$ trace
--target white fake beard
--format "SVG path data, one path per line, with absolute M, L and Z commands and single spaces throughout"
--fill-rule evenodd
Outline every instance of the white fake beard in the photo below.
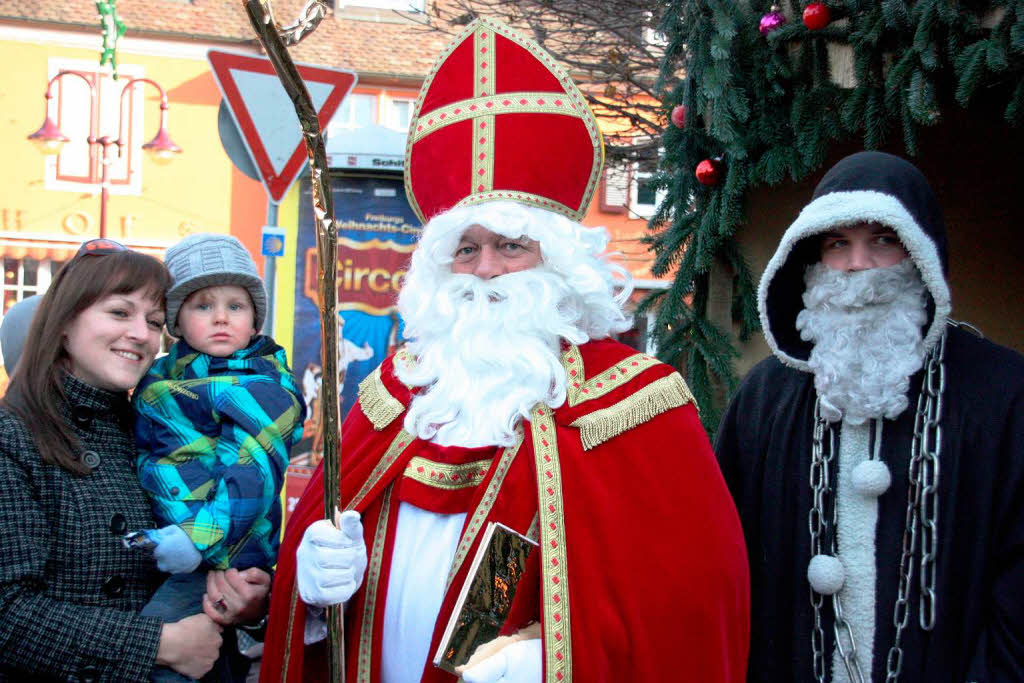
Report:
M 927 321 L 924 284 L 913 262 L 907 259 L 894 266 L 849 273 L 831 269 L 820 263 L 808 268 L 805 278 L 807 288 L 802 298 L 806 308 L 797 317 L 796 326 L 804 340 L 815 343 L 807 363 L 813 371 L 823 417 L 830 422 L 845 420 L 854 425 L 882 417 L 893 420 L 908 407 L 909 378 L 922 367 L 925 354 L 922 341 L 922 329 Z
M 514 445 L 516 424 L 540 401 L 553 408 L 563 404 L 566 394 L 566 375 L 560 360 L 561 339 L 578 345 L 590 339 L 580 326 L 585 313 L 581 301 L 565 278 L 541 266 L 486 281 L 471 275 L 449 275 L 444 278 L 434 295 L 416 312 L 405 311 L 406 335 L 414 339 L 407 346 L 418 362 L 411 369 L 396 364 L 396 376 L 408 386 L 426 388 L 414 397 L 404 422 L 407 432 L 440 445 L 469 447 Z

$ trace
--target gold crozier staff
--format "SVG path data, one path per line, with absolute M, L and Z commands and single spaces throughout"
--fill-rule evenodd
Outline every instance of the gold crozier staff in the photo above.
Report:
M 300 75 L 287 50 L 312 32 L 327 13 L 327 6 L 320 0 L 313 0 L 304 7 L 298 21 L 292 26 L 281 28 L 273 18 L 269 0 L 246 0 L 245 7 L 253 27 L 296 110 L 309 157 L 319 270 L 319 297 L 321 321 L 322 353 L 321 421 L 324 436 L 323 451 L 325 498 L 325 518 L 332 519 L 339 507 L 340 449 L 339 408 L 337 378 L 338 343 L 337 270 L 337 234 L 325 144 L 316 110 Z M 343 683 L 345 671 L 344 656 L 343 606 L 337 605 L 327 608 L 330 680 L 335 683 Z

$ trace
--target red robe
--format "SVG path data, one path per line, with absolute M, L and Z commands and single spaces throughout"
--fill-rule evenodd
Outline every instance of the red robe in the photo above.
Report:
M 369 562 L 364 582 L 346 609 L 346 680 L 380 682 L 380 642 L 399 497 L 414 501 L 418 487 L 434 486 L 436 478 L 474 478 L 466 520 L 429 652 L 435 652 L 485 525 L 497 520 L 525 534 L 540 535 L 539 572 L 527 572 L 534 588 L 517 593 L 516 611 L 522 621 L 541 620 L 546 681 L 601 682 L 687 680 L 740 682 L 745 679 L 749 629 L 749 578 L 745 547 L 738 518 L 685 383 L 670 367 L 609 339 L 567 348 L 561 355 L 570 383 L 568 400 L 555 410 L 540 406 L 523 425 L 520 445 L 499 450 L 491 462 L 471 472 L 457 465 L 429 465 L 434 447 L 404 433 L 403 416 L 412 394 L 393 376 L 393 363 L 412 362 L 403 351 L 385 361 L 360 387 L 360 399 L 343 426 L 341 502 L 361 513 Z M 292 515 L 280 551 L 261 675 L 261 682 L 325 681 L 326 645 L 303 646 L 305 609 L 295 586 L 295 553 L 306 526 L 323 517 L 323 473 L 320 467 Z M 422 681 L 452 683 L 456 678 L 426 662 Z

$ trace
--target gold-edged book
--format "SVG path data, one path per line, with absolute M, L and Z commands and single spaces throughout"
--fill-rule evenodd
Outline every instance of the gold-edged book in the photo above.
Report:
M 454 674 L 455 668 L 466 663 L 478 647 L 498 637 L 509 616 L 518 585 L 524 574 L 530 554 L 538 546 L 536 542 L 500 523 L 491 522 L 485 530 L 433 660 L 434 665 Z

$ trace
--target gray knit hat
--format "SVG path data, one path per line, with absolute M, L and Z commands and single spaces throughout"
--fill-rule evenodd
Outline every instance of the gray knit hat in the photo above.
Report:
M 185 299 L 195 291 L 208 287 L 222 285 L 237 285 L 247 288 L 255 309 L 255 326 L 258 331 L 262 328 L 267 306 L 267 296 L 253 258 L 241 243 L 233 236 L 221 234 L 196 234 L 187 237 L 166 251 L 165 263 L 173 279 L 173 284 L 167 295 L 167 330 L 174 336 L 181 337 L 177 318 L 181 306 Z
M 0 349 L 2 353 L 6 374 L 10 377 L 13 373 L 16 365 L 23 351 L 25 340 L 36 310 L 42 299 L 42 295 L 33 295 L 22 300 L 12 306 L 6 313 L 0 326 Z

